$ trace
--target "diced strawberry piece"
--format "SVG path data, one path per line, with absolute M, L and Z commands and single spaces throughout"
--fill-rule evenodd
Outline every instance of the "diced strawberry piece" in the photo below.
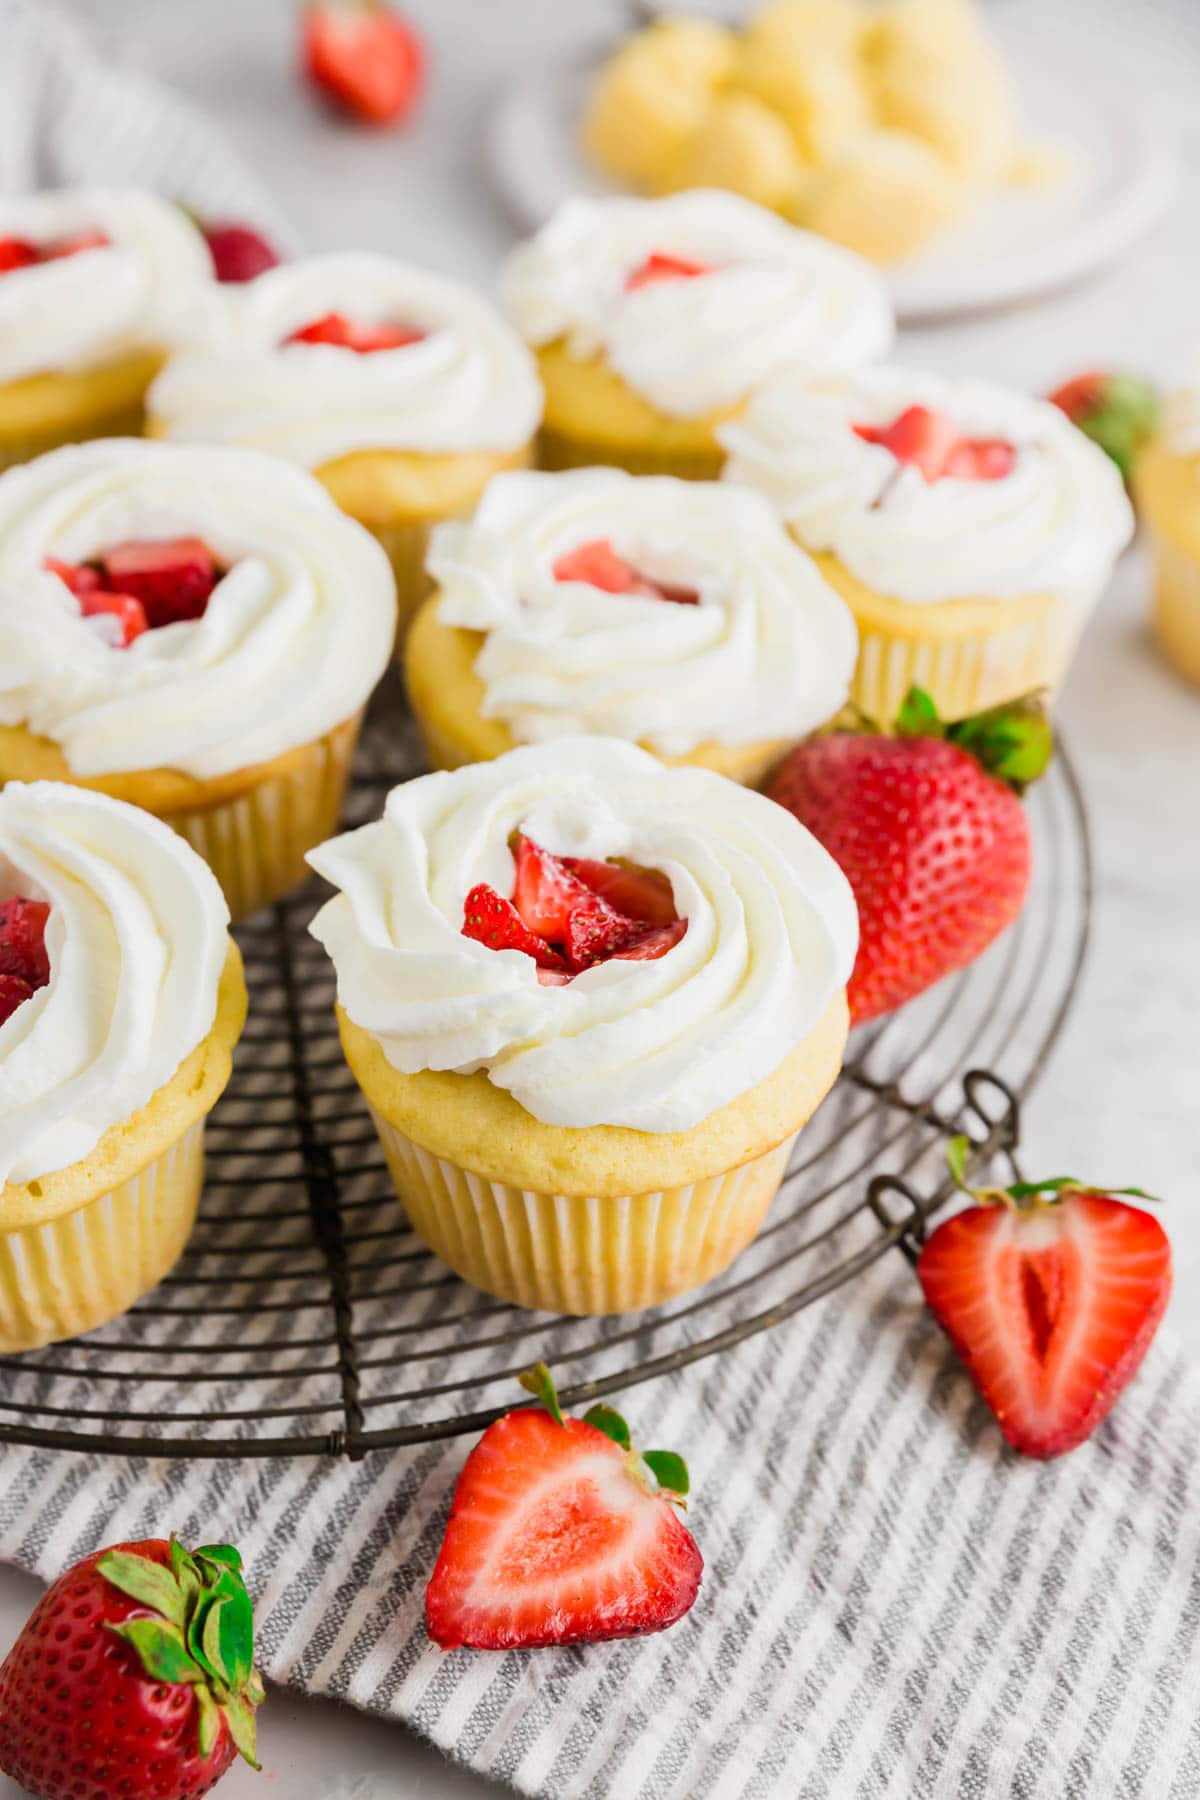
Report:
M 18 897 L 0 903 L 0 975 L 17 977 L 34 990 L 45 986 L 50 978 L 50 966 L 45 937 L 50 908 L 46 903 Z
M 672 889 L 668 878 L 657 871 L 634 869 L 615 863 L 585 859 L 564 858 L 561 865 L 616 910 L 631 919 L 658 926 L 675 922 L 676 916 Z
M 280 258 L 266 239 L 251 227 L 235 223 L 201 223 L 199 227 L 206 241 L 212 259 L 215 277 L 219 283 L 245 283 L 279 264 Z
M 0 275 L 5 273 L 35 265 L 40 259 L 36 246 L 26 240 L 13 237 L 0 238 Z
M 591 891 L 574 876 L 560 859 L 543 850 L 524 834 L 519 834 L 514 849 L 516 877 L 512 901 L 525 926 L 541 938 L 563 941 L 572 909 L 593 899 Z
M 562 959 L 555 950 L 526 926 L 512 903 L 499 894 L 487 884 L 481 883 L 472 888 L 465 900 L 462 935 L 480 942 L 494 950 L 515 949 L 533 958 L 541 969 L 562 970 Z
M 142 603 L 149 625 L 154 628 L 181 621 L 192 621 L 202 617 L 220 574 L 209 546 L 197 537 L 159 541 L 130 540 L 108 549 L 99 561 L 114 591 L 133 596 Z
M 657 581 L 640 573 L 616 552 L 608 539 L 595 539 L 587 542 L 558 558 L 552 566 L 553 577 L 559 582 L 574 581 L 585 583 L 604 592 L 654 598 L 685 604 L 699 604 L 699 594 L 695 589 Z
M 936 1228 L 921 1252 L 917 1270 L 928 1304 L 950 1337 L 1010 1445 L 1026 1455 L 1048 1459 L 1074 1448 L 1088 1437 L 1108 1412 L 1143 1358 L 1164 1311 L 1171 1286 L 1171 1254 L 1165 1233 L 1153 1215 L 1100 1192 L 1068 1188 L 1052 1203 L 986 1205 L 967 1209 Z
M 614 951 L 613 955 L 616 960 L 657 960 L 678 944 L 686 934 L 688 923 L 685 919 L 677 919 L 663 926 L 644 930 L 628 940 L 624 946 Z
M 100 571 L 88 563 L 71 564 L 52 557 L 45 557 L 44 568 L 58 576 L 76 597 L 101 589 L 104 584 Z
M 134 596 L 104 590 L 86 591 L 79 596 L 80 608 L 85 618 L 109 615 L 118 621 L 120 628 L 120 647 L 126 647 L 149 629 L 146 610 L 141 600 Z
M 34 990 L 30 984 L 18 976 L 0 972 L 0 1027 L 32 996 Z
M 111 241 L 106 234 L 98 230 L 88 230 L 58 241 L 44 248 L 41 252 L 39 261 L 57 260 L 73 256 L 83 251 L 110 246 Z
M 412 327 L 382 324 L 366 324 L 354 321 L 337 312 L 331 312 L 294 331 L 282 341 L 286 344 L 317 344 L 349 349 L 361 354 L 406 347 L 423 340 L 425 333 Z
M 1003 479 L 1010 475 L 1016 463 L 1016 451 L 1012 444 L 1000 439 L 962 439 L 948 456 L 944 472 L 949 477 L 974 481 L 990 481 Z
M 667 1629 L 689 1610 L 698 1592 L 703 1566 L 701 1553 L 669 1500 L 640 1482 L 630 1453 L 588 1422 L 568 1417 L 558 1424 L 545 1410 L 514 1411 L 490 1425 L 469 1456 L 456 1485 L 448 1527 L 426 1597 L 429 1636 L 443 1648 L 508 1649 L 591 1642 Z
M 588 891 L 585 898 L 574 904 L 567 920 L 564 941 L 564 952 L 569 967 L 576 973 L 619 954 L 642 930 L 638 923 L 617 912 L 598 895 Z
M 1050 403 L 1062 410 L 1074 423 L 1084 419 L 1102 403 L 1110 378 L 1104 371 L 1087 371 L 1073 378 L 1054 391 L 1049 397 Z
M 423 85 L 425 57 L 421 39 L 409 24 L 376 0 L 341 0 L 337 3 L 309 4 L 304 17 L 302 54 L 306 75 L 322 94 L 365 123 L 380 126 L 399 122 L 412 111 Z
M 631 292 L 660 281 L 695 278 L 713 272 L 713 265 L 656 252 L 651 254 L 626 278 L 625 291 Z
M 946 473 L 946 460 L 959 441 L 959 434 L 951 421 L 932 409 L 913 405 L 888 426 L 854 425 L 856 434 L 867 441 L 885 447 L 898 461 L 916 466 L 928 483 L 933 483 Z

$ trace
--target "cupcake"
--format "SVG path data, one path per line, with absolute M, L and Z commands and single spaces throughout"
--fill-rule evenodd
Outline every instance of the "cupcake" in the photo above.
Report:
M 421 778 L 392 791 L 381 820 L 322 847 L 309 860 L 339 890 L 311 926 L 336 965 L 343 1050 L 371 1108 L 397 1189 L 417 1233 L 466 1280 L 509 1301 L 559 1312 L 601 1315 L 655 1304 L 717 1276 L 754 1237 L 785 1170 L 793 1140 L 837 1077 L 848 1025 L 844 988 L 854 961 L 858 925 L 849 886 L 831 858 L 785 809 L 707 769 L 668 769 L 635 745 L 606 738 L 575 738 L 519 748 L 493 761 Z
M 610 462 L 635 473 L 668 473 L 695 479 L 715 478 L 724 459 L 716 427 L 741 413 L 750 391 L 787 368 L 812 378 L 849 372 L 887 352 L 894 330 L 883 281 L 864 262 L 731 193 L 696 189 L 660 200 L 610 199 L 572 201 L 509 260 L 503 288 L 510 312 L 526 339 L 536 347 L 546 398 L 540 460 L 551 469 Z
M 685 482 L 673 477 L 636 477 L 609 468 L 556 473 L 512 473 L 493 480 L 470 523 L 447 523 L 434 533 L 428 565 L 440 591 L 424 605 L 410 636 L 406 664 L 411 701 L 433 765 L 447 768 L 500 755 L 515 746 L 585 732 L 637 741 L 665 761 L 697 764 L 749 783 L 760 781 L 797 739 L 831 720 L 846 700 L 858 648 L 850 610 L 792 541 L 762 497 L 728 484 Z
M 342 514 L 312 477 L 256 452 L 114 440 L 62 449 L 0 476 L 0 781 L 47 779 L 72 782 L 145 807 L 182 833 L 216 873 L 236 917 L 279 897 L 306 877 L 305 852 L 336 829 L 347 772 L 366 700 L 390 660 L 395 628 L 393 584 L 387 559 L 371 536 Z
M 515 334 L 487 301 L 462 284 L 384 256 L 339 252 L 282 265 L 237 290 L 215 292 L 201 335 L 173 358 L 154 385 L 149 401 L 151 435 L 178 441 L 207 441 L 263 449 L 313 471 L 341 508 L 376 534 L 393 561 L 403 623 L 427 590 L 423 564 L 428 529 L 443 518 L 469 513 L 490 476 L 528 462 L 541 413 L 541 393 L 532 359 Z
M 232 1051 L 245 1020 L 246 994 L 238 951 L 227 934 L 228 911 L 213 875 L 178 836 L 140 809 L 71 785 L 10 783 L 0 793 L 0 1351 L 7 1354 L 82 1333 L 124 1312 L 167 1273 L 187 1243 L 202 1188 L 204 1121 L 229 1080 Z
M 849 605 L 858 625 L 860 650 L 852 697 L 864 714 L 890 724 L 914 682 L 930 692 L 944 718 L 960 718 L 1031 690 L 1056 688 L 1064 677 L 1086 620 L 1134 526 L 1117 468 L 1051 404 L 980 382 L 952 381 L 887 367 L 816 385 L 790 374 L 763 387 L 741 419 L 720 431 L 730 457 L 725 476 L 762 492 Z
M 178 207 L 140 191 L 80 189 L 0 197 L 0 469 L 63 444 L 108 435 L 136 435 L 142 430 L 144 394 L 171 344 L 186 330 L 192 310 L 212 285 L 210 257 L 203 238 Z
M 1165 654 L 1186 679 L 1200 686 L 1200 384 L 1195 390 L 1182 392 L 1169 402 L 1159 435 L 1136 458 L 1133 478 L 1138 504 L 1149 535 L 1154 565 L 1154 621 L 1157 638 Z

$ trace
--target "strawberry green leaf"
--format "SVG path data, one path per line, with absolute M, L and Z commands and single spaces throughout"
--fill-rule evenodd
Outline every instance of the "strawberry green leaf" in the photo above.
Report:
M 945 730 L 932 697 L 921 687 L 914 685 L 909 690 L 898 712 L 895 723 L 896 735 L 907 737 L 928 737 L 939 738 L 945 735 Z
M 238 1695 L 232 1695 L 222 1704 L 221 1710 L 229 1727 L 231 1736 L 238 1751 L 245 1761 L 256 1770 L 260 1768 L 256 1751 L 256 1724 L 254 1708 L 246 1699 Z
M 632 1443 L 628 1424 L 620 1413 L 603 1404 L 595 1404 L 584 1415 L 585 1421 L 600 1431 L 620 1447 L 628 1449 Z
M 213 1620 L 218 1619 L 217 1655 L 231 1686 L 240 1690 L 252 1671 L 254 1630 L 252 1605 L 240 1577 L 227 1570 L 215 1589 L 221 1602 L 209 1615 L 205 1627 L 205 1647 L 211 1656 L 209 1637 Z
M 684 1496 L 689 1492 L 690 1480 L 686 1462 L 675 1452 L 652 1450 L 644 1453 L 641 1459 L 654 1476 L 660 1488 L 669 1493 Z
M 198 1706 L 198 1747 L 201 1760 L 208 1760 L 215 1748 L 220 1732 L 221 1713 L 208 1687 L 202 1684 L 195 1689 Z
M 259 1671 L 252 1667 L 244 1686 L 244 1694 L 251 1705 L 256 1706 L 261 1705 L 266 1699 L 266 1690 Z
M 972 1147 L 970 1139 L 965 1135 L 959 1135 L 952 1139 L 946 1150 L 946 1162 L 952 1178 L 959 1188 L 967 1190 L 966 1173 L 968 1160 Z
M 146 1618 L 132 1618 L 119 1625 L 111 1625 L 107 1628 L 130 1645 L 137 1655 L 148 1675 L 159 1682 L 196 1684 L 203 1682 L 203 1673 L 190 1654 L 181 1630 L 176 1626 L 161 1620 Z
M 224 1686 L 230 1687 L 234 1685 L 233 1677 L 224 1659 L 221 1632 L 221 1619 L 227 1604 L 224 1598 L 215 1598 L 213 1603 L 205 1609 L 202 1633 L 202 1642 L 205 1662 Z
M 1160 1198 L 1138 1187 L 1109 1187 L 1083 1182 L 1073 1177 L 1054 1177 L 1035 1182 L 1021 1181 L 1013 1183 L 1006 1191 L 1012 1198 L 1018 1200 L 1035 1197 L 1044 1193 L 1060 1194 L 1066 1191 L 1076 1191 L 1118 1197 L 1132 1197 L 1156 1203 L 1160 1203 Z
M 519 1377 L 520 1384 L 529 1392 L 541 1401 L 543 1408 L 557 1424 L 564 1425 L 564 1420 L 553 1380 L 545 1363 L 539 1363 L 522 1373 Z
M 170 1558 L 172 1571 L 184 1597 L 185 1611 L 201 1585 L 200 1574 L 195 1561 L 176 1536 L 172 1535 L 170 1542 Z
M 991 774 L 1020 792 L 1044 773 L 1052 757 L 1054 745 L 1052 729 L 1039 696 L 1029 695 L 953 724 L 946 731 L 947 738 L 974 757 Z
M 197 1559 L 203 1559 L 230 1569 L 236 1574 L 241 1574 L 243 1569 L 243 1560 L 237 1549 L 228 1545 L 206 1545 L 197 1549 L 194 1554 Z
M 204 1642 L 205 1627 L 208 1615 L 220 1602 L 220 1598 L 209 1590 L 202 1590 L 197 1597 L 187 1623 L 185 1635 L 188 1648 L 193 1658 L 209 1678 L 219 1682 L 224 1679 L 222 1672 L 209 1661 Z
M 141 1555 L 122 1551 L 109 1551 L 97 1565 L 97 1571 L 120 1592 L 146 1606 L 181 1628 L 185 1621 L 185 1594 L 169 1569 Z

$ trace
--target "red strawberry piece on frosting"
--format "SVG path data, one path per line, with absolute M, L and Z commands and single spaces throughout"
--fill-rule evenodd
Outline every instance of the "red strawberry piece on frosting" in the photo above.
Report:
M 673 1452 L 649 1451 L 639 1458 L 622 1415 L 601 1404 L 580 1420 L 562 1414 L 547 1370 L 541 1365 L 520 1378 L 543 1405 L 511 1412 L 489 1426 L 458 1477 L 444 1541 L 425 1597 L 429 1636 L 444 1649 L 525 1649 L 624 1638 L 669 1628 L 691 1609 L 699 1589 L 704 1559 L 676 1510 L 688 1488 L 687 1465 Z
M 158 541 L 129 540 L 107 549 L 99 560 L 112 591 L 133 596 L 143 604 L 151 628 L 201 618 L 220 575 L 211 551 L 202 539 L 193 537 Z
M 109 247 L 112 242 L 105 233 L 96 228 L 71 235 L 48 246 L 41 253 L 40 260 L 45 261 L 57 260 L 73 256 L 87 250 Z
M 486 883 L 479 883 L 468 893 L 464 906 L 463 935 L 480 942 L 494 950 L 517 950 L 533 958 L 541 969 L 556 971 L 563 969 L 563 958 L 542 938 L 530 930 L 511 901 L 500 895 Z
M 265 237 L 252 227 L 234 222 L 201 222 L 199 227 L 205 239 L 212 259 L 215 277 L 219 283 L 245 283 L 279 264 L 280 258 Z
M 561 582 L 581 582 L 608 593 L 633 595 L 692 605 L 700 604 L 697 590 L 682 585 L 662 582 L 641 573 L 617 553 L 609 539 L 594 539 L 559 557 L 551 567 L 555 580 Z
M 103 588 L 103 577 L 98 569 L 89 563 L 71 564 L 52 557 L 46 557 L 44 565 L 47 570 L 57 575 L 77 598 Z
M 50 978 L 50 967 L 45 938 L 50 909 L 46 903 L 19 897 L 0 902 L 0 973 L 19 978 L 33 990 L 45 986 Z
M 635 870 L 616 863 L 586 859 L 560 858 L 563 867 L 617 911 L 632 919 L 656 926 L 678 923 L 671 884 L 666 876 L 656 871 Z
M 696 278 L 713 272 L 713 265 L 654 251 L 628 275 L 625 284 L 625 292 L 632 292 L 649 285 L 665 281 Z
M 1015 447 L 1002 440 L 972 440 L 961 435 L 951 420 L 933 408 L 912 405 L 888 425 L 854 424 L 852 429 L 862 440 L 885 447 L 900 463 L 915 466 L 930 485 L 948 476 L 969 480 L 1000 480 L 1011 472 L 1016 460 Z
M 513 903 L 526 926 L 540 937 L 560 943 L 570 970 L 575 973 L 620 953 L 626 945 L 646 934 L 641 922 L 621 912 L 574 874 L 564 861 L 548 853 L 523 834 L 518 837 L 515 849 L 516 875 Z
M 671 923 L 660 927 L 652 928 L 631 937 L 624 945 L 613 952 L 614 959 L 627 961 L 644 960 L 657 960 L 675 946 L 686 934 L 687 920 L 677 919 Z
M 424 340 L 425 333 L 411 326 L 357 322 L 338 312 L 331 312 L 290 333 L 284 340 L 284 344 L 328 345 L 352 350 L 360 355 L 405 347 Z
M 412 26 L 377 0 L 321 0 L 307 6 L 304 19 L 302 54 L 306 76 L 325 98 L 364 123 L 381 127 L 401 121 L 412 111 L 423 87 L 425 59 L 422 41 Z
M 0 238 L 0 274 L 6 273 L 34 265 L 39 262 L 40 256 L 36 246 L 29 241 L 13 237 Z
M 116 621 L 119 629 L 118 645 L 124 649 L 149 629 L 146 610 L 141 600 L 134 596 L 105 590 L 83 592 L 79 597 L 80 609 L 85 618 L 110 617 Z
M 30 984 L 18 976 L 0 972 L 0 1027 L 32 996 L 34 991 Z

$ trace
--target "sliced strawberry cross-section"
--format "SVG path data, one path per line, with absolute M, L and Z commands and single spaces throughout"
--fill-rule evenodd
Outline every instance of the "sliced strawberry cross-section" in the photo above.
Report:
M 44 566 L 61 579 L 77 599 L 83 616 L 111 615 L 121 626 L 121 647 L 126 647 L 146 631 L 202 618 L 223 571 L 205 542 L 197 537 L 168 540 L 129 540 L 118 544 L 85 563 L 73 564 L 48 556 Z
M 45 903 L 18 897 L 0 903 L 0 1025 L 37 991 L 48 984 L 50 977 L 50 963 L 45 941 L 45 933 L 50 909 Z
M 697 590 L 683 585 L 663 582 L 642 573 L 618 554 L 609 539 L 593 539 L 559 557 L 551 567 L 556 582 L 581 582 L 608 593 L 633 595 L 688 605 L 699 605 L 700 596 Z
M 485 883 L 473 888 L 466 901 L 462 933 L 495 949 L 517 949 L 534 958 L 540 968 L 564 980 L 608 959 L 652 960 L 666 953 L 684 936 L 688 923 L 676 915 L 668 881 L 656 872 L 631 870 L 619 864 L 557 858 L 520 833 L 513 848 L 516 871 L 512 900 L 506 900 Z
M 931 408 L 912 405 L 888 425 L 853 424 L 852 429 L 863 440 L 886 448 L 900 463 L 915 466 L 930 485 L 946 477 L 978 481 L 1003 479 L 1012 472 L 1017 455 L 1013 445 L 1001 439 L 970 439 L 960 434 L 951 419 Z
M 664 281 L 696 278 L 713 272 L 713 265 L 654 251 L 628 275 L 625 284 L 625 291 L 630 292 Z
M 362 354 L 407 347 L 422 341 L 427 334 L 415 327 L 397 324 L 367 323 L 353 320 L 338 312 L 330 312 L 291 333 L 283 340 L 284 344 L 332 345 Z

